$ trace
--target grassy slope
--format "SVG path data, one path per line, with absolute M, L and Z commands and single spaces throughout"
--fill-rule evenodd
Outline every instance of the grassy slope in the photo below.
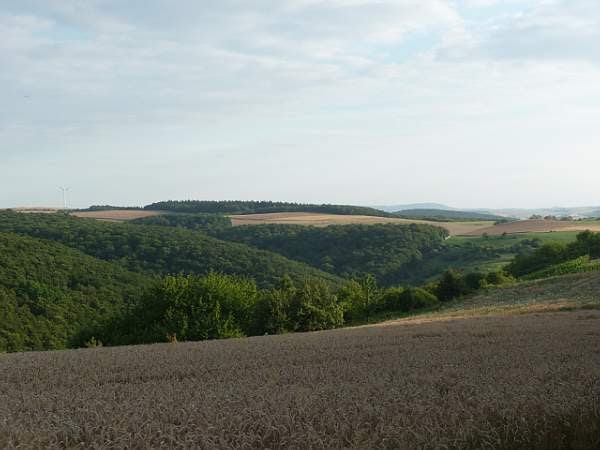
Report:
M 507 315 L 559 311 L 568 311 L 582 309 L 600 309 L 600 272 L 596 272 L 568 275 L 527 282 L 523 282 L 503 287 L 491 288 L 478 294 L 447 303 L 440 308 L 434 311 L 406 315 L 395 320 L 388 315 L 373 318 L 371 323 L 381 322 L 386 323 L 422 322 L 442 320 L 451 320 L 463 318 L 493 315 Z

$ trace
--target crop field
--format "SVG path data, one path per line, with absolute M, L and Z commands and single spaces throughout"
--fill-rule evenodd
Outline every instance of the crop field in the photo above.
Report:
M 73 212 L 71 215 L 82 218 L 88 218 L 106 221 L 112 221 L 116 222 L 127 221 L 160 215 L 167 214 L 166 212 L 160 211 L 138 210 L 133 209 L 131 210 L 117 210 L 95 211 Z
M 576 221 L 535 220 L 525 220 L 491 226 L 490 227 L 479 229 L 466 233 L 468 235 L 482 235 L 484 232 L 491 236 L 504 234 L 527 233 L 540 233 L 576 231 L 584 231 L 588 230 L 598 232 L 600 231 L 600 220 Z
M 534 314 L 519 314 L 396 323 L 324 332 L 192 343 L 0 355 L 0 447 L 7 448 L 335 448 L 591 449 L 600 447 L 600 310 L 559 311 Z
M 324 214 L 294 212 L 290 213 L 275 213 L 240 215 L 230 215 L 233 226 L 261 224 L 269 224 L 273 223 L 280 224 L 308 225 L 319 226 L 358 224 L 379 224 L 383 223 L 404 224 L 427 224 L 442 227 L 448 230 L 451 235 L 462 235 L 475 233 L 480 229 L 488 228 L 494 223 L 490 222 L 437 222 L 421 220 L 353 215 L 346 215 Z

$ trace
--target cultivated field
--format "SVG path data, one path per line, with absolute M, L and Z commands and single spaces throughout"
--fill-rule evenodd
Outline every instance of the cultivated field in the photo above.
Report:
M 580 310 L 538 314 L 496 315 L 420 323 L 407 322 L 334 331 L 222 341 L 38 353 L 0 355 L 0 448 L 283 448 L 538 449 L 588 449 L 600 447 L 600 310 Z
M 165 212 L 161 211 L 137 210 L 133 209 L 131 210 L 118 210 L 96 211 L 73 212 L 72 215 L 77 217 L 86 218 L 90 218 L 105 221 L 112 221 L 116 222 L 127 221 L 143 218 L 166 214 Z
M 356 224 L 379 224 L 383 223 L 404 224 L 429 224 L 447 229 L 451 235 L 461 235 L 473 233 L 480 229 L 488 228 L 494 223 L 490 222 L 437 222 L 396 218 L 353 215 L 342 215 L 310 213 L 293 212 L 289 213 L 275 213 L 240 215 L 230 215 L 233 226 L 276 223 L 279 224 L 288 224 L 322 226 Z
M 580 221 L 566 221 L 544 220 L 525 220 L 514 222 L 496 225 L 471 231 L 467 235 L 481 235 L 486 232 L 489 235 L 501 235 L 504 233 L 510 234 L 523 233 L 542 233 L 564 231 L 583 231 L 587 230 L 600 232 L 600 220 Z

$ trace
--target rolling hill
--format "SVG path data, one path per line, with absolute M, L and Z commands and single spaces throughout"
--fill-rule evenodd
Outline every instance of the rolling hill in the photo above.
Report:
M 79 345 L 77 339 L 78 333 L 121 311 L 137 297 L 138 293 L 152 283 L 152 279 L 126 270 L 117 264 L 105 262 L 63 245 L 30 237 L 0 232 L 0 351 L 13 351 L 59 349 Z
M 490 221 L 517 220 L 515 219 L 511 219 L 504 216 L 467 211 L 452 210 L 432 209 L 405 209 L 407 210 L 396 211 L 395 214 L 402 218 L 411 219 L 442 221 L 457 221 L 461 222 L 470 221 Z
M 1 212 L 0 217 L 0 231 L 15 233 L 53 241 L 74 248 L 97 258 L 115 262 L 128 270 L 157 275 L 180 273 L 201 274 L 216 271 L 228 274 L 252 277 L 262 287 L 272 286 L 278 283 L 282 276 L 287 275 L 297 282 L 301 282 L 307 279 L 319 279 L 334 284 L 339 284 L 341 280 L 337 277 L 299 262 L 293 261 L 277 254 L 257 249 L 241 244 L 223 241 L 191 230 L 139 225 L 124 223 L 106 223 L 94 220 L 82 219 L 60 214 L 45 215 L 32 215 L 7 212 Z

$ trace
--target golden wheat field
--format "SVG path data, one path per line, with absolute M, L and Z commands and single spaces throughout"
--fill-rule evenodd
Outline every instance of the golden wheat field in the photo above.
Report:
M 0 448 L 58 448 L 137 449 L 149 448 L 262 449 L 314 448 L 319 449 L 366 448 L 405 449 L 600 449 L 600 311 L 580 311 L 480 317 L 423 323 L 408 323 L 300 334 L 219 341 L 37 353 L 0 355 Z

